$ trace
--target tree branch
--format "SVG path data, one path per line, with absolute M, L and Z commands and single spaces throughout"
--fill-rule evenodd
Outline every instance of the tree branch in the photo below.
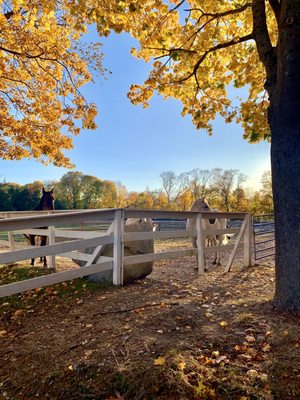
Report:
M 185 1 L 186 0 L 183 0 L 181 1 L 173 8 L 168 11 L 171 12 L 172 12 L 179 8 Z
M 8 11 L 10 12 L 7 12 L 3 14 L 6 19 L 9 20 L 14 14 L 14 12 L 12 11 Z
M 253 34 L 255 39 L 260 60 L 261 60 L 265 67 L 267 75 L 267 79 L 265 84 L 265 88 L 270 95 L 270 90 L 273 86 L 276 80 L 276 67 L 277 63 L 276 54 L 276 48 L 273 47 L 270 39 L 266 19 L 265 0 L 253 0 L 252 10 L 253 16 Z
M 191 12 L 196 10 L 201 12 L 203 14 L 197 19 L 197 24 L 200 22 L 203 17 L 211 17 L 211 18 L 203 23 L 186 41 L 186 43 L 189 42 L 194 36 L 194 38 L 190 46 L 192 45 L 194 41 L 196 36 L 199 32 L 205 28 L 205 26 L 209 24 L 216 19 L 219 19 L 227 16 L 230 15 L 238 14 L 245 11 L 246 9 L 251 7 L 253 3 L 246 3 L 245 5 L 239 8 L 233 9 L 218 13 L 206 13 L 202 10 L 198 8 L 194 8 L 185 10 L 185 11 L 189 11 L 191 14 Z
M 269 0 L 270 5 L 274 12 L 278 25 L 280 20 L 281 6 L 281 2 L 280 4 L 279 0 Z
M 14 50 L 6 48 L 2 46 L 0 46 L 0 50 L 1 50 L 10 54 L 12 54 L 18 56 L 25 56 L 30 59 L 39 58 L 43 58 L 41 57 L 44 53 L 45 52 L 41 52 L 40 54 L 35 55 L 31 55 L 27 53 L 24 53 L 18 52 Z M 44 58 L 44 60 L 49 60 L 45 58 Z M 52 61 L 54 60 L 48 59 Z
M 183 82 L 189 79 L 193 76 L 195 76 L 196 82 L 198 86 L 199 86 L 196 74 L 198 69 L 203 62 L 209 54 L 218 50 L 233 46 L 234 45 L 245 42 L 254 38 L 252 33 L 239 38 L 235 38 L 230 41 L 222 43 L 220 43 L 217 45 L 207 50 L 200 58 L 195 65 L 192 72 L 184 78 L 181 79 L 177 81 L 171 82 L 169 83 L 178 83 Z
M 202 13 L 202 14 L 199 19 L 206 16 L 213 17 L 213 19 L 221 18 L 226 16 L 231 15 L 238 13 L 240 13 L 244 11 L 252 6 L 252 2 L 248 2 L 250 3 L 245 3 L 242 7 L 238 8 L 231 9 L 223 12 L 217 13 L 207 13 L 202 10 L 203 9 L 197 8 L 185 9 L 184 11 L 192 12 L 193 11 L 198 11 Z
M 157 60 L 166 57 L 171 57 L 172 59 L 172 53 L 180 52 L 184 52 L 192 54 L 197 54 L 197 51 L 188 49 L 180 48 L 176 48 L 168 49 L 164 48 L 148 47 L 144 47 L 145 49 L 161 51 L 168 52 L 154 58 L 154 60 Z
M 26 11 L 25 13 L 25 11 L 22 13 L 21 13 L 22 9 L 23 8 L 19 8 L 19 9 L 20 10 L 16 11 L 11 10 L 4 13 L 3 16 L 9 21 L 12 16 L 20 12 L 21 14 L 22 16 L 28 12 Z

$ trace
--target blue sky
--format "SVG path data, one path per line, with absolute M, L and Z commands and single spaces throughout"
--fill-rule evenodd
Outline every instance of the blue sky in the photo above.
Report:
M 94 131 L 84 131 L 74 139 L 74 149 L 68 154 L 76 165 L 75 170 L 104 179 L 121 182 L 130 191 L 141 191 L 147 188 L 153 190 L 161 187 L 160 173 L 171 170 L 178 174 L 189 171 L 195 168 L 208 169 L 217 167 L 225 169 L 236 169 L 250 177 L 245 186 L 258 188 L 262 173 L 270 168 L 269 155 L 270 148 L 268 143 L 248 144 L 242 137 L 242 128 L 235 124 L 225 124 L 220 117 L 214 123 L 214 135 L 209 137 L 205 131 L 196 130 L 189 117 L 181 117 L 181 103 L 174 100 L 165 101 L 157 95 L 151 100 L 150 107 L 146 109 L 131 104 L 126 95 L 131 83 L 142 83 L 151 67 L 142 61 L 134 59 L 128 52 L 135 42 L 126 35 L 112 35 L 103 41 L 104 66 L 113 73 L 105 80 L 101 79 L 85 88 L 84 93 L 89 101 L 97 104 L 99 111 L 97 119 L 98 129 Z M 33 160 L 7 161 L 0 160 L 0 181 L 13 182 L 23 184 L 38 180 L 58 180 L 69 170 L 50 166 L 46 167 Z

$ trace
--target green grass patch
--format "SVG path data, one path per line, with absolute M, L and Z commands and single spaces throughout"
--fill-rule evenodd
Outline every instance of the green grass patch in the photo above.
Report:
M 13 312 L 17 309 L 25 309 L 32 308 L 43 302 L 57 299 L 65 301 L 70 301 L 75 298 L 77 299 L 86 294 L 108 287 L 108 285 L 103 283 L 89 281 L 83 277 L 57 284 L 35 289 L 18 294 L 2 298 L 0 298 L 0 311 L 5 313 L 9 312 Z M 0 285 L 8 284 L 42 276 L 53 273 L 50 269 L 40 267 L 24 266 L 19 266 L 16 264 L 12 264 L 0 268 Z

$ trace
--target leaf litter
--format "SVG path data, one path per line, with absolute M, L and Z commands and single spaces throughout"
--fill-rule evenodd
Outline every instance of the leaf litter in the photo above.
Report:
M 166 260 L 155 263 L 153 273 L 144 280 L 122 287 L 112 287 L 92 285 L 83 279 L 28 292 L 5 299 L 0 303 L 1 316 L 0 335 L 1 339 L 0 356 L 3 365 L 0 371 L 0 398 L 7 399 L 118 399 L 130 400 L 145 399 L 199 399 L 252 399 L 300 399 L 300 339 L 299 320 L 291 316 L 277 313 L 271 302 L 274 291 L 274 262 L 271 258 L 258 265 L 245 269 L 239 257 L 230 273 L 225 274 L 221 267 L 209 266 L 209 271 L 201 276 L 197 275 L 195 258 L 184 257 L 176 260 Z M 168 246 L 178 246 L 177 242 L 169 241 Z M 158 246 L 163 250 L 166 246 L 162 241 Z

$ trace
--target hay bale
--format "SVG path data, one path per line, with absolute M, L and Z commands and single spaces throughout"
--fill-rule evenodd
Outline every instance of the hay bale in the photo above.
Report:
M 143 278 L 152 273 L 153 267 L 153 262 L 147 262 L 130 265 L 124 267 L 124 283 L 130 283 L 135 280 Z M 126 242 L 124 245 L 124 256 L 141 255 L 143 254 L 154 253 L 154 242 L 152 238 L 151 240 L 147 240 Z M 151 219 L 128 219 L 124 227 L 124 232 L 144 232 L 153 230 L 153 225 Z M 86 277 L 88 280 L 100 282 L 111 283 L 113 279 L 112 275 L 112 271 L 104 271 Z M 113 244 L 109 245 L 105 245 L 102 250 L 101 256 L 112 257 L 113 253 Z M 72 260 L 76 263 L 81 266 L 85 265 L 84 261 Z M 95 248 L 90 248 L 85 251 L 90 254 L 94 251 Z

